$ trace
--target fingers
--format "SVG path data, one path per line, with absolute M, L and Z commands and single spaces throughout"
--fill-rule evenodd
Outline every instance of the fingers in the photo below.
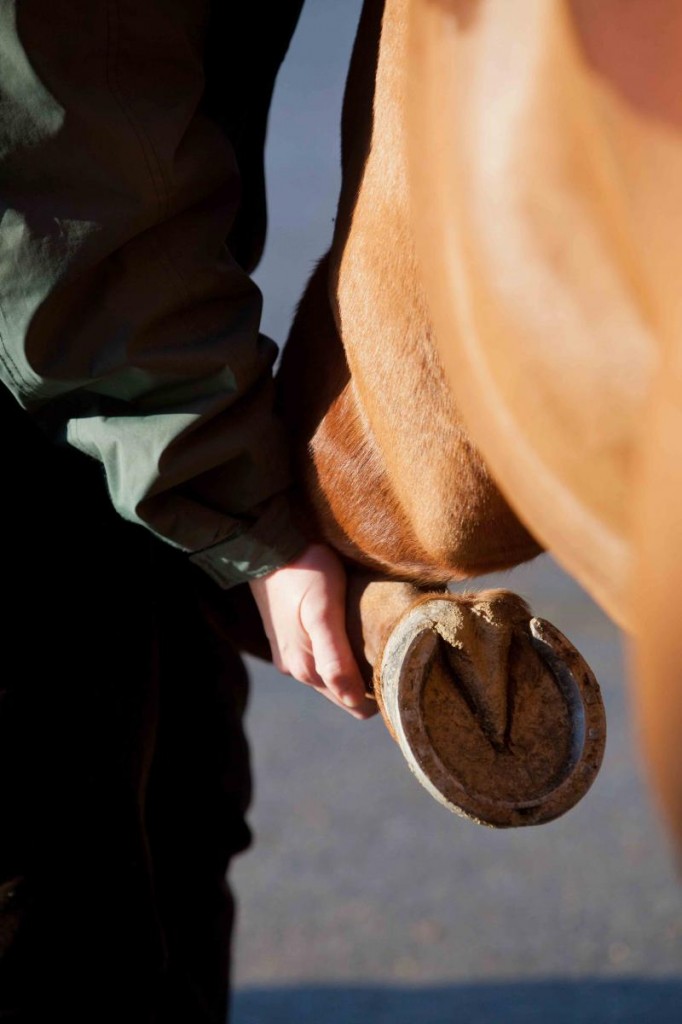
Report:
M 301 608 L 301 621 L 311 645 L 312 661 L 318 682 L 312 684 L 328 692 L 324 693 L 339 706 L 354 713 L 355 717 L 365 718 L 377 713 L 376 703 L 365 696 L 365 685 L 358 668 L 346 635 L 344 608 L 343 602 L 335 598 L 323 602 L 319 602 L 312 614 L 307 614 L 305 600 Z
M 288 658 L 273 646 L 273 662 L 279 671 L 314 689 L 331 702 L 358 720 L 363 720 L 377 713 L 377 703 L 362 696 L 360 699 L 344 697 L 343 683 L 340 687 L 334 683 L 339 677 L 339 672 L 330 665 L 318 672 L 309 637 L 305 636 L 306 649 L 300 643 Z
M 311 545 L 296 561 L 270 575 L 251 582 L 251 588 L 260 612 L 271 647 L 275 665 L 279 670 L 316 689 L 335 704 L 360 720 L 377 713 L 377 703 L 365 697 L 364 684 L 348 641 L 345 626 L 345 570 L 336 555 L 324 545 Z

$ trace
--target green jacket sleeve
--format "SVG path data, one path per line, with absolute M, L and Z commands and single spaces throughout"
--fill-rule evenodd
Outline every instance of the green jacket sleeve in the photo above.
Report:
M 257 289 L 224 245 L 238 207 L 240 187 L 233 150 L 221 129 L 202 112 L 202 4 L 108 4 L 92 0 L 25 1 L 0 7 L 0 357 L 3 380 L 24 407 L 42 419 L 48 429 L 102 463 L 113 503 L 124 518 L 139 522 L 184 551 L 224 586 L 264 573 L 291 560 L 304 544 L 289 519 L 287 454 L 281 427 L 272 414 L 274 344 L 258 333 L 261 299 Z

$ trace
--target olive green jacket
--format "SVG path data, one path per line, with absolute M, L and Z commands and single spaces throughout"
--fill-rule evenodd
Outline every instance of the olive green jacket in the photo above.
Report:
M 258 333 L 261 296 L 247 274 L 259 257 L 264 235 L 262 148 L 272 84 L 298 15 L 302 0 L 213 5 L 187 0 L 18 0 L 0 5 L 0 366 L 4 383 L 57 440 L 65 440 L 102 463 L 113 504 L 126 519 L 139 522 L 184 551 L 225 587 L 290 561 L 303 544 L 289 519 L 287 455 L 281 428 L 273 416 L 271 369 L 276 346 Z

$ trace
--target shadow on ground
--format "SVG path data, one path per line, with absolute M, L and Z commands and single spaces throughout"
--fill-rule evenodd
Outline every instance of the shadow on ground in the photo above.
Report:
M 327 1024 L 509 1024 L 666 1024 L 679 1024 L 682 1019 L 682 980 L 657 980 L 630 978 L 618 980 L 549 980 L 512 983 L 488 983 L 419 987 L 369 986 L 302 986 L 242 989 L 234 995 L 232 1024 Z

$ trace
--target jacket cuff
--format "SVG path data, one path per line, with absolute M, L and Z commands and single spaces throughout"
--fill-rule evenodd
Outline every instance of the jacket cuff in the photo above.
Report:
M 293 524 L 289 503 L 285 497 L 281 495 L 272 499 L 257 519 L 240 525 L 223 540 L 216 544 L 190 555 L 190 560 L 201 568 L 224 589 L 264 576 L 293 561 L 310 542 Z

